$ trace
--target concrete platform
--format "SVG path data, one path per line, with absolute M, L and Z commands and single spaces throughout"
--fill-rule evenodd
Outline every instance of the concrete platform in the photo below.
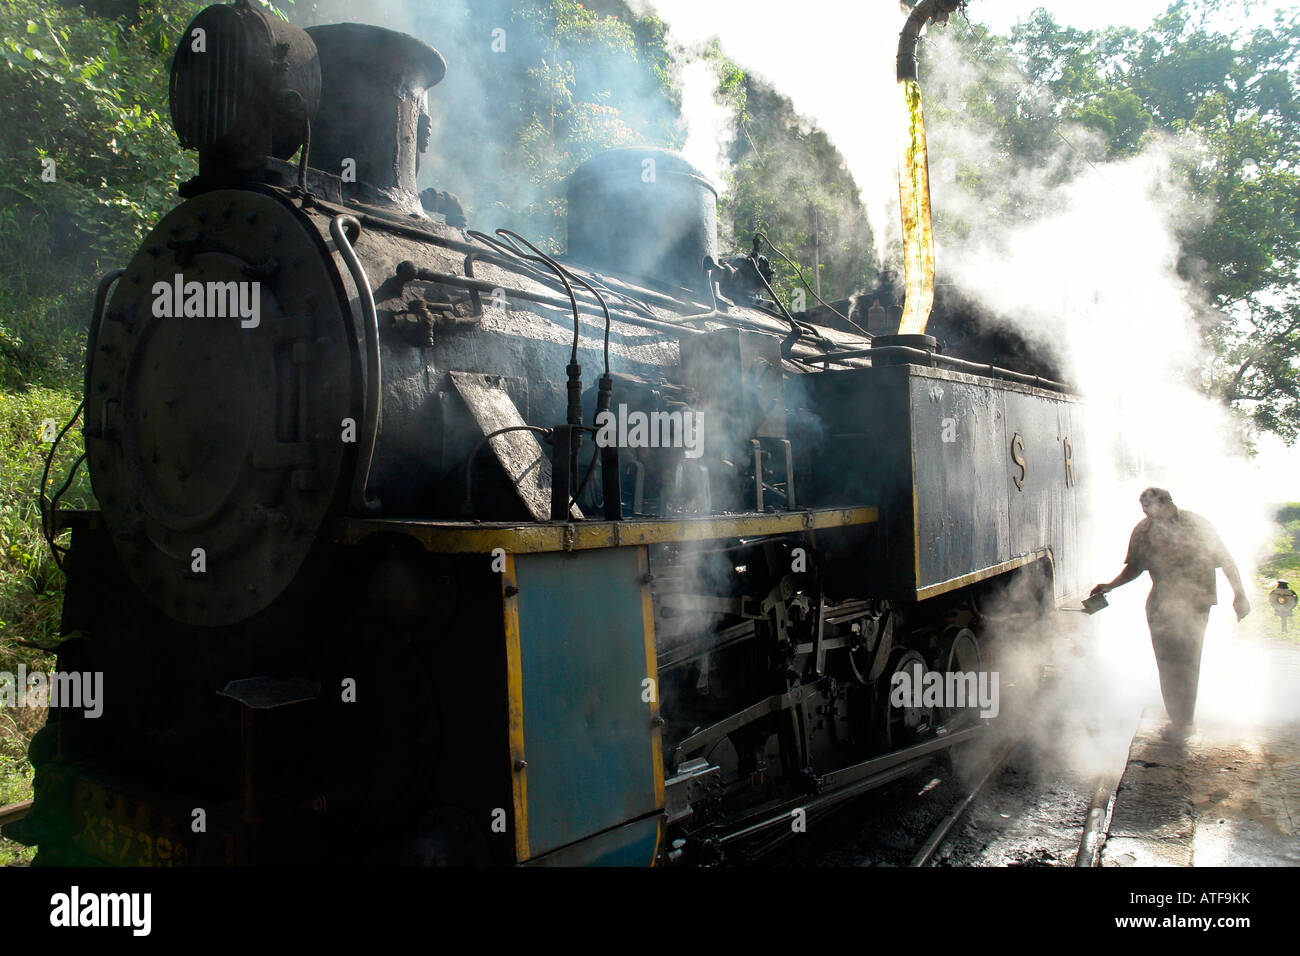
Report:
M 1117 792 L 1109 834 L 1101 853 L 1102 866 L 1300 866 L 1300 646 L 1290 641 L 1260 640 L 1240 643 L 1232 653 L 1238 679 L 1235 693 L 1218 693 L 1198 709 L 1196 730 L 1184 740 L 1170 732 L 1168 717 L 1159 703 L 1147 707 L 1131 746 L 1127 765 Z M 1208 684 L 1223 689 L 1222 675 L 1203 671 L 1202 695 Z

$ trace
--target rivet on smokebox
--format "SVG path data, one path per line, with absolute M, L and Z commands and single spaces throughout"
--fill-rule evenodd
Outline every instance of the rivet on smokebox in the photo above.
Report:
M 526 760 L 521 759 L 517 759 L 514 764 L 516 771 L 521 771 L 527 768 L 528 764 L 527 764 Z

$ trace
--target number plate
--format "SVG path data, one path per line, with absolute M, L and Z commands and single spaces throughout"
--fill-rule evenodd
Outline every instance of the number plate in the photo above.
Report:
M 192 860 L 197 835 L 189 832 L 188 821 L 173 813 L 87 780 L 77 779 L 74 788 L 76 832 L 72 842 L 82 851 L 109 864 L 131 866 L 187 866 Z

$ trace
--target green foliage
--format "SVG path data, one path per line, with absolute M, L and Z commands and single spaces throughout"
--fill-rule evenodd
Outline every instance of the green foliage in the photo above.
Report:
M 85 333 L 92 297 L 88 291 L 71 289 L 43 294 L 23 294 L 16 292 L 12 286 L 0 285 L 0 388 L 18 388 L 28 383 L 70 388 L 76 387 L 81 375 Z M 10 210 L 0 210 L 0 223 L 4 222 Z
M 1108 152 L 1111 156 L 1135 153 L 1140 149 L 1145 135 L 1152 125 L 1153 115 L 1145 109 L 1141 99 L 1131 90 L 1125 89 L 1103 91 L 1075 110 L 1072 117 L 1082 125 L 1100 132 L 1107 142 Z
M 170 124 L 165 120 L 170 48 L 183 25 L 180 21 L 201 7 L 196 3 L 154 4 L 142 24 L 130 28 L 34 0 L 1 0 L 0 13 L 0 99 L 24 107 L 11 113 L 0 135 L 0 190 L 22 218 L 5 224 L 25 230 L 33 220 L 48 232 L 58 264 L 84 273 L 109 269 L 173 199 L 177 184 L 190 174 L 192 162 L 177 150 Z M 5 261 L 7 280 L 18 266 Z M 24 274 L 28 280 L 36 278 L 30 268 Z
M 6 712 L 0 709 L 0 806 L 21 802 L 32 798 L 31 779 L 32 771 L 25 755 L 25 744 L 19 753 L 14 752 L 17 748 L 6 737 L 7 724 L 11 723 Z M 0 867 L 29 865 L 35 855 L 35 850 L 12 842 L 0 836 Z
M 1292 502 L 1278 506 L 1274 514 L 1275 534 L 1270 546 L 1270 553 L 1260 565 L 1260 573 L 1271 577 L 1300 567 L 1300 502 Z
M 0 463 L 0 671 L 14 672 L 21 663 L 29 672 L 53 667 L 53 657 L 32 645 L 49 645 L 59 639 L 63 582 L 42 535 L 37 493 L 49 443 L 44 439 L 50 425 L 60 428 L 75 409 L 76 399 L 64 390 L 35 387 L 16 392 L 0 390 L 0 441 L 5 451 Z M 0 806 L 29 798 L 31 770 L 26 758 L 27 743 L 44 722 L 45 708 L 0 708 Z M 52 491 L 62 482 L 67 470 L 81 451 L 80 433 L 73 428 L 64 439 L 52 470 Z M 63 498 L 68 507 L 86 507 L 94 505 L 83 471 Z M 30 862 L 31 852 L 0 839 L 0 865 Z
M 171 48 L 187 20 L 202 4 L 182 0 L 142 3 L 140 21 L 130 26 L 35 0 L 0 0 L 0 99 L 10 106 L 0 131 L 0 351 L 0 382 L 9 387 L 23 381 L 72 383 L 79 373 L 79 353 L 94 276 L 123 263 L 148 227 L 174 200 L 177 183 L 192 174 L 193 160 L 179 152 L 165 114 Z
M 0 439 L 6 452 L 0 464 L 0 640 L 17 639 L 46 645 L 58 638 L 62 577 L 41 534 L 38 493 L 44 461 L 50 445 L 46 439 L 51 428 L 60 429 L 76 409 L 77 399 L 65 391 L 36 387 L 17 392 L 0 392 Z M 65 436 L 52 467 L 50 493 L 56 490 L 82 449 L 79 429 L 74 427 Z M 63 507 L 88 507 L 92 501 L 84 468 L 60 502 Z

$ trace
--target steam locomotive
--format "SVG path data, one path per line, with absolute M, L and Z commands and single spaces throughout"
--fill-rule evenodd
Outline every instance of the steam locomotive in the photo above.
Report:
M 773 292 L 763 250 L 720 257 L 715 187 L 676 153 L 624 148 L 593 157 L 568 180 L 568 252 L 558 260 L 515 233 L 471 230 L 453 195 L 416 186 L 430 134 L 429 93 L 447 69 L 434 48 L 403 33 L 353 23 L 297 29 L 241 2 L 208 7 L 188 26 L 171 74 L 171 112 L 181 145 L 198 151 L 199 172 L 126 266 L 100 284 L 88 340 L 83 430 L 97 511 L 50 510 L 51 529 L 71 529 L 58 673 L 103 674 L 102 715 L 57 707 L 33 742 L 34 810 L 6 834 L 39 849 L 37 863 L 138 865 L 332 863 L 658 864 L 742 859 L 790 833 L 792 816 L 829 807 L 987 732 L 970 708 L 890 705 L 895 674 L 978 672 L 990 656 L 996 603 L 1013 590 L 1036 608 L 1061 606 L 1081 585 L 1075 559 L 1085 444 L 1081 401 L 1039 368 L 1010 372 L 963 312 L 934 320 L 980 361 L 946 354 L 934 335 L 886 335 L 894 304 L 884 287 L 847 308 L 788 309 Z

